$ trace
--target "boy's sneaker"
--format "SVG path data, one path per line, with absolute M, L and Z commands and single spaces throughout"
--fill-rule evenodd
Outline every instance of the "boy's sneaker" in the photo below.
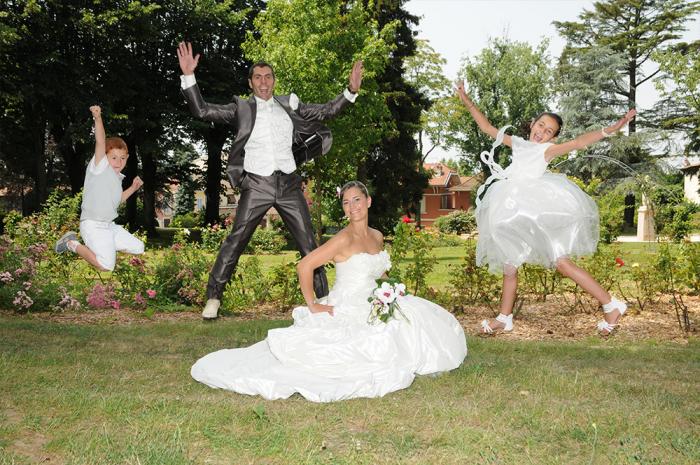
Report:
M 69 250 L 68 246 L 68 242 L 72 240 L 78 241 L 76 232 L 70 231 L 62 236 L 55 244 L 55 253 L 61 253 L 65 252 Z

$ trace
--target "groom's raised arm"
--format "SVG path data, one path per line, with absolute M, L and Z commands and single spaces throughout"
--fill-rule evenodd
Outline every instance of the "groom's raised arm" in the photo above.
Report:
M 204 101 L 195 79 L 194 72 L 198 63 L 201 54 L 193 55 L 191 43 L 182 42 L 178 45 L 177 54 L 180 67 L 183 74 L 181 77 L 181 84 L 182 92 L 188 103 L 189 108 L 193 115 L 206 121 L 225 124 L 232 124 L 235 119 L 237 107 L 237 101 L 225 105 L 211 104 Z
M 332 100 L 324 104 L 306 103 L 300 102 L 297 112 L 302 118 L 312 121 L 322 121 L 331 119 L 341 112 L 349 103 L 354 103 L 361 86 L 363 70 L 363 66 L 362 61 L 357 60 L 353 65 L 350 75 L 348 87 L 342 93 Z

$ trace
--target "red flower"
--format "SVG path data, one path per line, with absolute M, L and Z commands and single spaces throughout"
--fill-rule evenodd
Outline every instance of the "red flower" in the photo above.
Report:
M 404 215 L 401 221 L 404 223 L 410 223 L 414 221 L 408 216 L 408 215 Z
M 620 257 L 616 257 L 615 259 L 616 265 L 617 267 L 621 267 L 624 266 L 625 263 L 624 262 Z

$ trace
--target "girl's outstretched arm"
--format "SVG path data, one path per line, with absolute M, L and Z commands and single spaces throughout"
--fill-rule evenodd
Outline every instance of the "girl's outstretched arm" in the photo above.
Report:
M 548 162 L 557 157 L 575 150 L 580 150 L 603 139 L 604 138 L 613 134 L 628 124 L 631 119 L 636 116 L 636 109 L 631 109 L 621 119 L 611 126 L 583 134 L 570 141 L 561 144 L 551 145 L 545 152 L 545 157 Z
M 466 93 L 464 89 L 464 81 L 459 81 L 456 90 L 460 99 L 465 105 L 477 124 L 481 131 L 487 134 L 491 137 L 495 139 L 498 132 L 498 129 L 494 127 L 475 105 Z M 504 145 L 511 146 L 511 136 L 506 134 L 503 140 Z

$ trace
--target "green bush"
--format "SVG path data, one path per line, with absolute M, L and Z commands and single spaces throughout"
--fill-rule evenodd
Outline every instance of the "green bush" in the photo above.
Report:
M 183 215 L 178 215 L 174 216 L 170 226 L 176 228 L 192 228 L 197 227 L 203 224 L 203 219 L 201 214 L 197 212 L 190 212 Z
M 154 266 L 154 274 L 153 287 L 157 290 L 160 301 L 190 305 L 203 305 L 205 298 L 206 286 L 210 263 L 210 256 L 200 247 L 196 243 L 185 242 L 182 238 L 169 249 L 165 250 Z
M 667 205 L 661 209 L 661 215 L 665 217 L 659 232 L 674 242 L 680 242 L 687 238 L 693 229 L 694 214 L 698 212 L 700 209 L 697 205 L 687 200 L 684 200 L 674 205 Z
M 501 287 L 501 277 L 490 273 L 487 266 L 476 266 L 476 243 L 473 239 L 465 242 L 466 252 L 464 259 L 460 265 L 450 265 L 451 275 L 449 282 L 448 292 L 451 298 L 451 306 L 457 306 L 479 304 L 486 304 L 490 306 L 496 303 L 500 300 Z
M 271 271 L 269 277 L 271 293 L 273 300 L 280 310 L 286 310 L 294 306 L 305 303 L 301 291 L 295 261 L 290 261 L 275 266 Z M 297 260 L 301 257 L 297 253 Z
M 260 259 L 258 256 L 241 257 L 235 273 L 225 290 L 222 302 L 222 309 L 229 311 L 236 311 L 253 308 L 262 304 L 270 299 L 271 293 L 269 280 L 263 275 Z
M 255 254 L 277 254 L 282 250 L 286 243 L 284 236 L 278 230 L 262 228 L 258 227 L 252 237 L 246 248 L 244 253 Z
M 427 233 L 416 229 L 413 224 L 399 221 L 394 229 L 394 234 L 390 250 L 390 255 L 392 266 L 388 276 L 404 283 L 410 292 L 417 295 L 427 292 L 427 276 L 432 270 L 438 261 L 432 253 L 433 242 Z M 407 261 L 405 266 L 401 261 Z
M 443 233 L 450 234 L 468 234 L 475 230 L 476 226 L 476 219 L 473 213 L 462 210 L 456 210 L 446 215 L 437 218 L 434 223 L 433 226 Z

